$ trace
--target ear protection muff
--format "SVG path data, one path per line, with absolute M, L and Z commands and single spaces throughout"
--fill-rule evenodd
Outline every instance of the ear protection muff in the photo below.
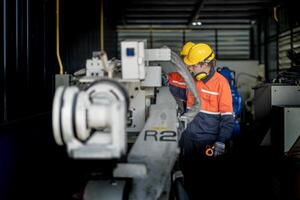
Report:
M 199 81 L 203 79 L 209 75 L 205 72 L 201 72 L 196 74 L 195 73 L 194 78 L 198 81 Z

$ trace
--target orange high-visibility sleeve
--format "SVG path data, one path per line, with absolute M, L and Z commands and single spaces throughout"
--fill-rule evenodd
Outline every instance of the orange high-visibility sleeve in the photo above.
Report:
M 168 78 L 169 84 L 173 85 L 173 86 L 181 88 L 186 89 L 186 86 L 185 81 L 182 77 L 178 72 L 171 72 L 168 74 Z
M 227 79 L 225 82 L 224 80 L 220 86 L 221 87 L 219 92 L 219 112 L 222 114 L 220 115 L 232 114 L 233 110 L 232 103 L 232 96 L 229 84 L 228 85 Z

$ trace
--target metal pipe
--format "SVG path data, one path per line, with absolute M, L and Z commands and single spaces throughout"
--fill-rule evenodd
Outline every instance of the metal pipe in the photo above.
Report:
M 29 54 L 30 50 L 30 41 L 29 43 L 30 37 L 30 26 L 29 28 L 30 24 L 29 19 L 30 10 L 29 1 L 31 0 L 27 0 L 26 3 L 26 84 L 27 88 L 29 88 L 30 78 L 30 52 Z
M 19 0 L 15 0 L 15 5 L 16 3 L 15 7 L 16 11 L 15 27 L 16 31 L 15 29 L 16 37 L 15 35 L 16 44 L 15 42 L 16 54 L 16 58 L 15 56 L 16 62 L 16 70 L 18 73 L 19 67 L 19 54 L 20 56 L 19 51 Z
M 3 121 L 7 121 L 7 86 L 6 81 L 7 83 L 6 77 L 7 73 L 6 69 L 7 67 L 7 14 L 6 10 L 7 4 L 7 0 L 3 0 Z
M 47 50 L 46 33 L 46 26 L 47 28 L 46 23 L 47 23 L 46 16 L 47 11 L 46 8 L 46 2 L 44 2 L 43 5 L 43 85 L 45 89 L 47 86 L 47 69 L 46 58 Z
M 101 22 L 100 27 L 100 47 L 101 51 L 104 51 L 104 21 L 103 17 L 104 19 L 104 15 L 103 11 L 104 13 L 103 4 L 103 0 L 101 0 L 101 9 L 100 13 L 101 11 L 100 20 L 100 24 Z
M 58 0 L 56 0 L 56 53 L 59 65 L 60 71 L 61 76 L 64 72 L 64 71 L 60 55 L 60 48 L 59 43 L 60 45 L 59 32 L 59 5 L 60 1 Z

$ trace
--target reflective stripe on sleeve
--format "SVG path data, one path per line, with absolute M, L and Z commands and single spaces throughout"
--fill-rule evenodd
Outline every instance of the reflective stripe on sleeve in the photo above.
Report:
M 173 80 L 171 82 L 176 84 L 183 85 L 185 86 L 186 84 L 185 83 Z
M 214 92 L 202 89 L 201 90 L 202 92 L 207 93 L 213 95 L 219 95 L 219 93 L 218 92 Z

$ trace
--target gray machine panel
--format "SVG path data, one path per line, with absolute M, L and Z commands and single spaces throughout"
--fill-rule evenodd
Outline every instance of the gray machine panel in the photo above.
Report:
M 55 88 L 58 88 L 60 86 L 69 86 L 70 84 L 71 79 L 71 75 L 67 74 L 61 74 L 63 75 L 58 74 L 56 75 L 55 76 Z
M 272 144 L 275 150 L 280 154 L 288 154 L 290 150 L 294 147 L 297 140 L 300 136 L 300 106 L 273 106 L 272 109 L 272 119 L 271 132 Z
M 300 107 L 285 107 L 284 110 L 284 152 L 287 153 L 291 148 L 300 135 Z
M 274 106 L 286 105 L 287 106 L 293 106 L 300 105 L 300 86 L 279 85 L 277 84 L 265 84 L 262 86 L 254 88 L 255 89 L 254 94 L 254 102 L 255 120 L 261 120 L 265 118 L 271 111 L 271 107 Z

